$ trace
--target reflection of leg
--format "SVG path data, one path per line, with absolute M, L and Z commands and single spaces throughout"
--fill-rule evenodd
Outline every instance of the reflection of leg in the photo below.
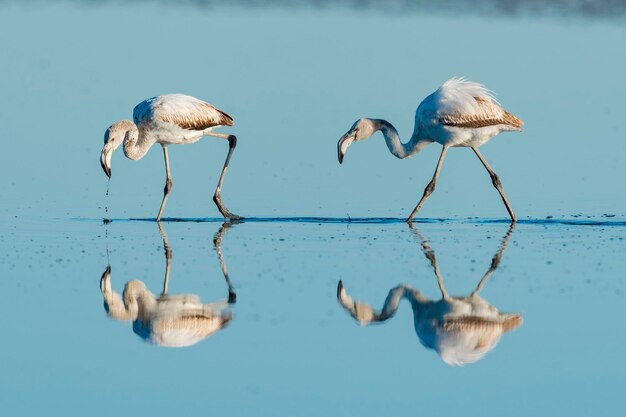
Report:
M 433 269 L 435 273 L 440 291 L 444 300 L 449 298 L 448 294 L 444 285 L 443 279 L 442 279 L 436 258 L 434 250 L 430 247 L 427 241 L 421 234 L 418 229 L 414 228 L 413 224 L 409 222 L 409 227 L 420 242 L 425 256 L 430 262 Z
M 213 199 L 219 210 L 222 215 L 227 218 L 235 220 L 241 219 L 243 218 L 228 211 L 228 210 L 224 205 L 221 199 L 221 190 L 223 182 L 229 163 L 232 154 L 236 146 L 237 142 L 237 138 L 233 135 L 227 135 L 215 133 L 210 132 L 209 135 L 222 138 L 227 139 L 229 143 L 229 150 L 222 170 L 220 176 L 216 190 Z
M 486 160 L 482 155 L 476 147 L 472 147 L 472 149 L 481 161 L 483 165 L 489 173 L 492 180 L 492 183 L 499 192 L 508 212 L 513 223 L 517 221 L 516 217 L 508 200 L 503 189 L 501 182 L 499 178 L 489 165 Z
M 160 234 L 163 240 L 164 249 L 166 258 L 166 265 L 165 274 L 162 292 L 161 296 L 163 297 L 167 295 L 168 289 L 170 271 L 171 267 L 172 253 L 171 248 L 169 244 L 167 236 L 162 226 L 161 221 L 157 222 Z
M 425 202 L 428 197 L 432 194 L 435 189 L 436 183 L 443 160 L 447 151 L 447 147 L 444 146 L 441 153 L 435 172 L 431 181 L 427 186 L 424 191 L 424 193 L 421 199 L 410 215 L 407 219 L 407 223 L 411 223 L 413 218 L 420 209 Z
M 173 184 L 170 173 L 169 160 L 168 155 L 167 146 L 163 145 L 163 150 L 165 162 L 166 174 L 166 183 L 164 189 L 164 195 L 156 220 L 160 221 L 167 200 Z
M 477 295 L 482 289 L 488 278 L 498 267 L 502 257 L 503 252 L 513 232 L 516 224 L 512 222 L 509 227 L 496 253 L 492 259 L 490 267 L 479 282 L 475 290 L 471 294 L 471 296 Z
M 214 245 L 223 274 L 226 282 L 228 286 L 228 303 L 231 304 L 236 302 L 236 294 L 233 287 L 229 277 L 227 269 L 221 249 L 221 243 L 226 231 L 232 224 L 228 222 L 224 222 L 214 237 Z

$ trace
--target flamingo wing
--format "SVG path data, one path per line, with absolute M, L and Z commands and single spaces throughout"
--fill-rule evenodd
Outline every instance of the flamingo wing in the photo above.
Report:
M 464 128 L 478 128 L 499 125 L 505 125 L 515 129 L 520 129 L 523 124 L 521 120 L 501 107 L 492 93 L 484 85 L 466 80 L 462 78 L 452 78 L 444 83 L 440 88 L 424 100 L 418 108 L 418 113 L 422 119 L 429 119 L 436 123 L 448 126 Z
M 145 334 L 149 341 L 160 346 L 177 347 L 190 346 L 204 339 L 223 328 L 227 326 L 232 319 L 232 314 L 228 312 L 209 312 L 194 314 L 183 314 L 179 317 L 166 317 L 158 319 L 151 323 L 150 331 Z
M 146 119 L 151 120 L 172 123 L 183 129 L 201 131 L 210 128 L 220 126 L 232 126 L 234 122 L 232 117 L 226 113 L 203 101 L 190 96 L 179 94 L 169 94 L 151 98 L 140 103 L 135 108 L 133 112 L 134 123 L 139 124 Z

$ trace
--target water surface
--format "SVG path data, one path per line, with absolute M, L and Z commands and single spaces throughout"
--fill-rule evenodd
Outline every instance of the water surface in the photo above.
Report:
M 36 415 L 187 414 L 270 415 L 283 416 L 459 414 L 470 415 L 619 415 L 626 368 L 622 358 L 626 220 L 624 104 L 626 60 L 621 52 L 626 36 L 619 6 L 597 14 L 537 12 L 493 13 L 408 9 L 297 6 L 277 7 L 173 7 L 159 2 L 26 4 L 0 3 L 0 134 L 4 150 L 0 154 L 0 287 L 4 362 L 0 374 L 0 405 L 10 415 Z M 505 210 L 480 162 L 466 149 L 450 151 L 437 186 L 412 230 L 403 222 L 431 177 L 440 149 L 433 144 L 408 162 L 392 158 L 379 136 L 351 147 L 342 167 L 336 161 L 336 141 L 359 116 L 382 117 L 395 124 L 404 138 L 411 133 L 416 104 L 445 80 L 463 74 L 494 89 L 503 105 L 526 122 L 524 133 L 500 135 L 481 150 L 499 175 L 521 222 L 510 233 Z M 161 152 L 154 149 L 138 163 L 114 154 L 110 196 L 98 161 L 104 130 L 114 121 L 130 117 L 133 106 L 142 99 L 167 92 L 184 92 L 207 100 L 234 116 L 238 144 L 222 191 L 225 205 L 248 220 L 224 228 L 211 198 L 228 147 L 216 138 L 169 149 L 174 183 L 161 231 L 154 221 L 165 177 Z M 468 297 L 489 270 L 478 295 L 499 312 L 519 314 L 520 322 L 503 334 L 478 337 L 474 346 L 487 348 L 480 358 L 461 367 L 452 366 L 415 331 L 411 300 L 402 299 L 394 316 L 377 325 L 361 326 L 336 299 L 339 280 L 362 311 L 378 313 L 391 289 L 404 285 L 437 302 L 442 282 L 450 296 Z M 128 281 L 142 282 L 146 307 L 141 324 L 110 319 L 100 285 L 109 266 L 111 291 L 121 294 Z M 162 329 L 176 328 L 173 317 L 190 319 L 228 317 L 208 335 L 175 339 L 189 347 L 164 347 Z M 170 269 L 164 292 L 168 252 Z
M 498 267 L 484 284 L 480 296 L 500 311 L 520 313 L 524 324 L 505 334 L 482 359 L 462 367 L 450 367 L 433 350 L 423 347 L 415 332 L 410 304 L 403 300 L 394 318 L 378 326 L 360 327 L 336 300 L 337 283 L 341 279 L 352 296 L 379 310 L 390 288 L 406 283 L 434 301 L 440 298 L 437 279 L 423 249 L 424 241 L 436 255 L 440 274 L 450 295 L 468 296 L 488 270 L 509 228 L 503 224 L 428 223 L 414 225 L 418 235 L 405 224 L 242 223 L 230 226 L 218 244 L 236 294 L 236 303 L 229 306 L 233 319 L 222 329 L 186 348 L 164 348 L 143 339 L 130 325 L 107 318 L 99 285 L 104 269 L 110 264 L 112 289 L 120 293 L 127 281 L 140 280 L 157 296 L 162 291 L 166 260 L 158 225 L 145 222 L 114 222 L 104 226 L 97 222 L 22 222 L 19 230 L 3 225 L 2 291 L 8 295 L 2 305 L 2 329 L 14 342 L 3 347 L 7 361 L 0 379 L 6 408 L 27 415 L 45 410 L 75 414 L 107 415 L 118 410 L 166 415 L 176 410 L 188 413 L 210 411 L 245 416 L 251 411 L 275 415 L 323 415 L 331 410 L 369 415 L 437 412 L 443 402 L 451 413 L 525 415 L 559 410 L 577 416 L 594 411 L 613 415 L 625 373 L 620 347 L 625 343 L 620 319 L 624 301 L 624 226 L 518 225 L 510 236 Z M 195 294 L 206 303 L 227 301 L 228 291 L 214 241 L 220 223 L 163 223 L 172 255 L 168 294 Z

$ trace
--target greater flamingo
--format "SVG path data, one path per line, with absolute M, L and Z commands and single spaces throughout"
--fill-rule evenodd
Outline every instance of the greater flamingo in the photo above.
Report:
M 123 120 L 115 123 L 106 130 L 104 138 L 104 146 L 101 153 L 101 165 L 107 176 L 111 178 L 111 158 L 113 153 L 122 143 L 125 155 L 132 160 L 137 160 L 143 157 L 153 144 L 158 143 L 162 146 L 165 161 L 166 179 L 163 198 L 156 220 L 160 221 L 169 194 L 173 184 L 170 173 L 169 160 L 167 146 L 171 144 L 191 144 L 208 135 L 229 140 L 229 150 L 214 194 L 213 199 L 219 210 L 224 217 L 232 219 L 242 219 L 228 210 L 221 201 L 221 189 L 224 178 L 232 153 L 236 146 L 237 140 L 236 136 L 211 132 L 214 128 L 222 126 L 232 126 L 234 122 L 231 116 L 207 103 L 196 98 L 181 94 L 167 94 L 145 100 L 138 104 L 133 111 L 134 122 L 129 120 Z
M 110 275 L 112 269 L 108 265 L 101 278 L 100 285 L 106 311 L 109 317 L 115 320 L 133 321 L 133 331 L 144 340 L 159 346 L 170 347 L 183 347 L 195 344 L 228 325 L 233 316 L 228 306 L 236 302 L 236 294 L 230 281 L 221 250 L 221 241 L 230 224 L 225 222 L 214 237 L 214 245 L 222 271 L 228 287 L 228 299 L 220 302 L 203 304 L 196 294 L 184 294 L 168 295 L 168 287 L 172 255 L 167 237 L 159 221 L 159 228 L 163 241 L 166 258 L 165 278 L 161 295 L 157 297 L 149 291 L 143 281 L 135 280 L 126 283 L 122 296 L 112 290 Z
M 433 93 L 421 102 L 416 111 L 414 130 L 409 142 L 402 143 L 394 126 L 385 120 L 364 118 L 357 120 L 348 132 L 339 139 L 338 146 L 338 159 L 341 164 L 348 147 L 354 142 L 366 139 L 378 131 L 382 132 L 389 150 L 395 156 L 401 159 L 410 158 L 419 152 L 427 145 L 434 142 L 440 143 L 443 147 L 432 179 L 425 189 L 422 198 L 406 220 L 410 222 L 435 189 L 436 182 L 445 156 L 449 147 L 471 147 L 489 173 L 493 184 L 500 194 L 512 221 L 516 222 L 516 217 L 506 196 L 500 180 L 477 148 L 484 144 L 496 135 L 504 131 L 521 131 L 522 121 L 502 108 L 495 99 L 492 93 L 480 84 L 460 78 L 452 78 L 447 81 Z
M 494 348 L 504 333 L 518 327 L 523 322 L 519 313 L 502 313 L 478 295 L 488 278 L 498 267 L 504 249 L 514 229 L 514 224 L 512 223 L 492 261 L 490 267 L 471 294 L 465 297 L 453 297 L 448 295 L 441 276 L 434 252 L 417 230 L 413 229 L 416 236 L 420 239 L 424 254 L 432 265 L 442 296 L 441 300 L 435 301 L 428 299 L 417 290 L 406 284 L 399 285 L 390 290 L 381 311 L 377 313 L 369 304 L 353 299 L 347 293 L 341 280 L 338 282 L 337 297 L 340 305 L 362 326 L 386 321 L 394 316 L 403 298 L 409 301 L 412 307 L 414 318 L 414 328 L 422 345 L 437 352 L 445 363 L 452 365 L 462 365 L 478 361 Z

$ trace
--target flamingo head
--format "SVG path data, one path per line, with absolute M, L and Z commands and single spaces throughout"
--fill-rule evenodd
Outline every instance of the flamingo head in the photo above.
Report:
M 111 125 L 106 131 L 104 137 L 104 145 L 101 154 L 100 163 L 107 177 L 111 178 L 111 160 L 113 152 L 122 144 L 130 128 L 130 125 L 134 125 L 131 121 L 125 120 Z
M 373 135 L 378 129 L 376 122 L 374 120 L 366 118 L 361 118 L 355 122 L 348 132 L 341 137 L 338 143 L 338 159 L 340 164 L 342 163 L 345 154 L 349 146 L 354 142 L 366 139 Z

